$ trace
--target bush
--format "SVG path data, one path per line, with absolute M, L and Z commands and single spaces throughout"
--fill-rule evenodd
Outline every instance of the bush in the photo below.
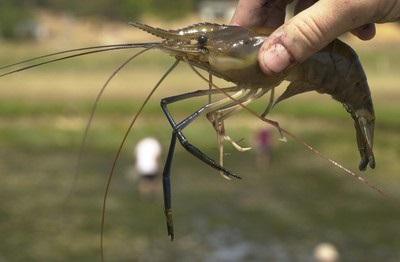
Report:
M 71 0 L 0 0 L 0 36 L 6 38 L 17 38 L 26 37 L 27 33 L 20 33 L 29 31 L 34 26 L 32 10 L 37 7 L 49 9 L 62 12 L 67 12 L 79 16 L 94 15 L 108 19 L 125 21 L 134 20 L 139 20 L 144 13 L 151 13 L 163 19 L 174 19 L 181 18 L 187 14 L 194 11 L 197 3 L 201 0 L 176 0 L 172 1 L 160 0 L 99 0 L 93 1 Z
M 18 30 L 18 29 L 31 22 L 33 17 L 31 12 L 29 8 L 25 5 L 18 3 L 21 1 L 1 0 L 0 5 L 0 37 L 5 38 L 20 38 L 25 36 L 18 33 L 22 30 Z
M 140 16 L 145 10 L 148 1 L 142 0 L 116 0 L 112 1 L 108 0 L 84 1 L 78 0 L 37 0 L 36 3 L 38 6 L 64 12 L 66 11 L 70 12 L 75 15 L 80 16 L 91 15 L 91 16 L 95 15 L 100 17 L 104 17 L 117 20 L 126 19 L 131 17 L 136 18 Z
M 189 12 L 194 11 L 195 7 L 194 1 L 188 0 L 174 0 L 172 5 L 172 1 L 158 0 L 150 0 L 151 3 L 149 11 L 154 14 L 160 17 L 160 18 L 171 19 L 182 18 L 183 16 L 188 14 Z
M 194 10 L 196 4 L 200 0 L 176 0 L 172 1 L 160 0 L 100 0 L 92 1 L 70 0 L 31 0 L 35 5 L 61 11 L 68 11 L 76 15 L 95 15 L 116 20 L 123 20 L 125 21 L 135 19 L 139 19 L 143 13 L 152 13 L 162 18 L 171 19 L 176 18 L 180 18 L 184 15 Z

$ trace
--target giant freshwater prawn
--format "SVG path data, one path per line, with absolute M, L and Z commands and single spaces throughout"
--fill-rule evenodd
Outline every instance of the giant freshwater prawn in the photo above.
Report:
M 241 179 L 223 165 L 223 142 L 230 142 L 238 151 L 246 151 L 250 148 L 243 148 L 226 134 L 224 121 L 240 110 L 244 110 L 260 120 L 276 128 L 284 141 L 287 136 L 301 144 L 308 150 L 324 159 L 347 175 L 365 184 L 385 197 L 384 191 L 369 183 L 367 179 L 344 167 L 337 162 L 323 155 L 317 150 L 272 120 L 266 118 L 270 110 L 280 102 L 298 94 L 311 91 L 329 95 L 344 106 L 354 120 L 358 148 L 361 158 L 359 169 L 364 171 L 368 166 L 375 169 L 375 158 L 373 152 L 373 145 L 375 118 L 372 100 L 366 76 L 355 51 L 349 46 L 339 40 L 335 40 L 307 60 L 292 67 L 282 73 L 271 76 L 264 75 L 258 65 L 257 54 L 262 44 L 268 36 L 265 30 L 260 30 L 235 26 L 206 23 L 195 24 L 178 30 L 166 30 L 139 23 L 130 23 L 133 27 L 143 30 L 161 39 L 157 42 L 137 43 L 96 46 L 66 50 L 25 60 L 17 63 L 0 67 L 2 77 L 47 64 L 79 56 L 124 49 L 143 49 L 127 59 L 115 70 L 102 87 L 96 98 L 91 111 L 90 117 L 85 129 L 79 158 L 80 162 L 84 144 L 98 104 L 105 89 L 113 78 L 127 65 L 138 56 L 153 49 L 159 49 L 174 57 L 175 61 L 150 92 L 132 119 L 117 151 L 109 174 L 104 195 L 101 220 L 101 252 L 103 260 L 103 235 L 107 198 L 112 178 L 123 147 L 131 130 L 148 101 L 165 79 L 176 67 L 181 62 L 186 63 L 194 72 L 208 84 L 208 88 L 161 99 L 161 107 L 172 128 L 170 145 L 165 163 L 163 174 L 164 209 L 167 223 L 167 231 L 170 238 L 174 239 L 171 198 L 171 169 L 176 143 L 178 142 L 191 154 L 207 165 L 215 169 L 226 179 Z M 213 126 L 218 136 L 220 159 L 216 161 L 204 153 L 189 141 L 184 134 L 184 129 L 201 116 L 206 116 Z M 209 96 L 209 102 L 178 123 L 167 108 L 171 103 L 202 96 Z M 260 113 L 250 109 L 247 105 L 263 96 L 270 92 L 269 102 L 264 112 Z M 279 98 L 275 99 L 275 89 L 284 79 L 291 83 Z M 233 84 L 230 88 L 222 88 L 213 83 L 213 77 L 221 78 Z M 214 101 L 210 98 L 214 95 L 222 95 L 225 97 Z M 209 76 L 203 76 L 199 69 L 205 70 Z

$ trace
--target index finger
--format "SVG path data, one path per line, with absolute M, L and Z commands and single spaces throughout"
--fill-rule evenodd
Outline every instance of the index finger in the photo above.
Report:
M 287 4 L 288 4 L 294 0 L 239 0 L 235 13 L 230 23 L 246 27 L 266 27 L 275 29 L 284 23 L 286 8 Z

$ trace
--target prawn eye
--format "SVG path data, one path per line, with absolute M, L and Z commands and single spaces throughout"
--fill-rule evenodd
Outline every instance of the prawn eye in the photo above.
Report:
M 202 35 L 198 37 L 197 41 L 199 46 L 204 47 L 205 44 L 207 43 L 208 39 L 205 35 Z

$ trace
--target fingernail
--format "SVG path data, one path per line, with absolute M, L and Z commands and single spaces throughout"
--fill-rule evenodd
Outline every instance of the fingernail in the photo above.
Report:
M 279 73 L 283 71 L 285 69 L 291 64 L 293 59 L 285 47 L 281 44 L 277 43 L 272 45 L 263 53 L 262 57 L 262 61 L 263 69 L 267 71 L 266 73 Z

